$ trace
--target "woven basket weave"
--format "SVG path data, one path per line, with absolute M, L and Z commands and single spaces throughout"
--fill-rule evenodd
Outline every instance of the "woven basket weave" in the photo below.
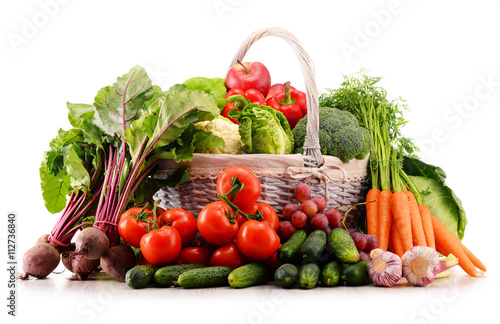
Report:
M 188 210 L 196 217 L 201 209 L 209 203 L 218 200 L 215 187 L 217 179 L 221 172 L 228 167 L 238 165 L 247 167 L 260 179 L 262 190 L 260 200 L 269 204 L 279 213 L 284 205 L 293 201 L 293 189 L 299 182 L 306 182 L 310 184 L 313 196 L 318 195 L 327 199 L 329 207 L 335 207 L 344 212 L 357 203 L 363 201 L 366 188 L 368 157 L 362 160 L 353 159 L 345 165 L 339 158 L 321 155 L 318 134 L 319 129 L 318 112 L 318 92 L 316 87 L 314 66 L 308 55 L 295 37 L 287 31 L 279 28 L 267 28 L 253 33 L 243 42 L 228 68 L 236 64 L 238 60 L 242 61 L 249 48 L 259 39 L 269 36 L 273 36 L 284 39 L 292 48 L 297 56 L 304 76 L 307 98 L 308 120 L 303 154 L 274 155 L 264 154 L 244 154 L 238 155 L 216 154 L 203 154 L 195 153 L 192 161 L 184 163 L 176 163 L 170 160 L 161 161 L 155 177 L 163 178 L 172 173 L 180 166 L 189 166 L 190 177 L 188 181 L 174 188 L 163 188 L 156 193 L 155 198 L 162 200 L 161 206 L 167 209 L 180 208 Z M 359 212 L 354 208 L 346 222 L 349 224 L 358 223 Z

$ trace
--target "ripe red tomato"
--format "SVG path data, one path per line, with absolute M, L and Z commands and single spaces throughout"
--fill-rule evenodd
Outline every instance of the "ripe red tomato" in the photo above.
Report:
M 269 204 L 263 202 L 259 202 L 254 204 L 251 210 L 244 212 L 250 214 L 256 214 L 258 210 L 263 216 L 263 220 L 261 221 L 268 223 L 277 233 L 279 226 L 279 218 L 276 212 Z M 240 214 L 237 215 L 237 221 L 240 227 L 247 220 Z
M 232 210 L 224 201 L 216 201 L 209 204 L 202 209 L 198 215 L 197 222 L 198 230 L 205 240 L 209 243 L 219 246 L 226 244 L 233 240 L 237 233 L 239 228 L 238 224 L 234 219 L 234 224 L 229 221 L 228 217 L 235 217 Z
M 275 271 L 283 264 L 282 262 L 278 260 L 277 256 L 277 252 L 275 252 L 272 257 L 264 261 L 265 264 L 268 265 L 269 269 L 270 269 L 272 274 L 274 275 Z M 282 243 L 278 246 L 281 247 Z
M 265 222 L 261 222 L 254 220 L 247 220 L 241 227 L 237 234 L 236 241 L 238 248 L 248 259 L 256 261 L 264 261 L 270 258 L 278 249 L 280 245 L 280 238 L 269 224 Z
M 146 265 L 151 264 L 150 262 L 145 259 L 142 253 L 139 253 L 139 257 L 138 264 L 141 265 Z
M 233 188 L 232 181 L 233 178 L 238 178 L 243 184 L 242 190 L 235 194 L 228 197 L 235 205 L 243 209 L 250 209 L 260 196 L 261 190 L 260 184 L 256 176 L 247 168 L 240 166 L 234 166 L 226 169 L 221 173 L 217 180 L 216 187 L 217 194 L 226 194 Z M 234 195 L 234 199 L 230 198 Z
M 209 265 L 210 260 L 212 253 L 209 249 L 200 247 L 184 247 L 181 251 L 174 263 L 177 264 L 203 264 L 207 266 Z
M 182 240 L 181 242 L 181 237 L 176 229 L 170 226 L 164 226 L 159 229 L 156 229 L 146 234 L 141 238 L 140 245 L 141 253 L 147 261 L 154 265 L 167 265 L 174 261 L 178 256 L 181 250 Z
M 174 208 L 163 212 L 160 216 L 166 224 L 172 223 L 170 225 L 178 231 L 181 237 L 182 241 L 182 246 L 185 247 L 192 243 L 195 238 L 197 230 L 197 223 L 195 217 L 191 213 L 186 210 L 178 208 Z
M 238 250 L 236 243 L 229 243 L 215 250 L 210 259 L 209 266 L 224 266 L 229 267 L 235 269 L 239 267 L 248 263 L 248 261 L 242 253 Z
M 145 209 L 138 207 L 133 207 L 124 212 L 121 216 L 118 225 L 118 230 L 119 234 L 124 241 L 133 246 L 138 248 L 140 245 L 140 241 L 143 235 L 147 234 L 149 230 L 153 230 L 153 224 L 154 216 L 149 207 Z M 157 207 L 157 227 L 160 227 L 164 224 L 159 216 L 164 210 L 161 208 Z

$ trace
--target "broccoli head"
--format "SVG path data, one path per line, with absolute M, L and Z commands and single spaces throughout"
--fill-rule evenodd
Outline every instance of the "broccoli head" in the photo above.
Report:
M 355 158 L 362 159 L 368 154 L 371 148 L 371 142 L 370 133 L 364 128 L 360 126 L 355 116 L 349 112 L 334 108 L 322 107 L 319 110 L 319 131 L 318 136 L 322 155 L 331 155 L 337 157 L 346 163 Z M 304 116 L 296 125 L 292 132 L 294 136 L 295 144 L 295 153 L 299 153 L 303 154 L 303 147 L 305 139 L 307 122 L 307 116 Z

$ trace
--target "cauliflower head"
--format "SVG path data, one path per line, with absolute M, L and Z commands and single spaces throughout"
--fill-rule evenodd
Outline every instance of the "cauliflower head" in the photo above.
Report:
M 226 144 L 220 148 L 208 148 L 195 151 L 198 153 L 225 154 L 246 154 L 246 149 L 245 145 L 241 140 L 239 132 L 239 125 L 232 122 L 228 119 L 222 116 L 219 116 L 210 121 L 202 121 L 194 123 L 194 128 L 204 130 L 222 138 Z

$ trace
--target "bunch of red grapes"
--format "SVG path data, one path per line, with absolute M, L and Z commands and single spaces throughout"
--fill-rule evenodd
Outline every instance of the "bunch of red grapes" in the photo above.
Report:
M 340 211 L 336 209 L 326 209 L 327 204 L 324 198 L 317 196 L 311 197 L 311 189 L 309 185 L 305 183 L 300 183 L 295 187 L 294 192 L 295 202 L 289 203 L 283 207 L 282 214 L 284 220 L 280 221 L 278 232 L 281 239 L 285 241 L 298 229 L 302 229 L 308 234 L 314 230 L 323 230 L 328 235 L 333 228 L 344 228 L 342 221 L 342 215 Z M 378 242 L 376 238 L 372 236 L 358 231 L 354 228 L 348 228 L 349 231 L 360 254 L 360 261 L 368 259 L 371 250 L 378 247 Z

